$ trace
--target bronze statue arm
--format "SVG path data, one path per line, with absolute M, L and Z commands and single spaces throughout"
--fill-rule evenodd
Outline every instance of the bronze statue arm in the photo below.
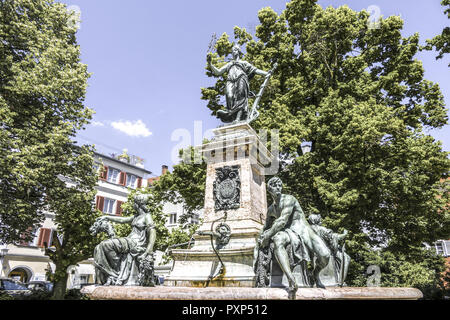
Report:
M 341 234 L 338 234 L 336 237 L 338 241 L 340 241 L 345 238 L 346 238 L 347 234 L 348 236 L 348 232 L 347 230 L 343 230 L 345 231 Z
M 280 231 L 285 227 L 294 208 L 293 204 L 289 204 L 285 206 L 280 215 L 273 223 L 270 229 L 267 230 L 262 233 L 259 240 L 261 247 L 264 247 L 268 245 L 271 239 L 276 233 Z
M 105 220 L 117 223 L 123 224 L 127 223 L 131 223 L 133 221 L 134 217 L 123 217 L 111 216 L 105 215 L 99 218 L 100 219 Z
M 264 232 L 265 236 L 271 238 L 278 232 L 282 230 L 286 225 L 293 210 L 293 206 L 289 205 L 283 209 L 280 215 L 273 223 L 271 227 L 271 228 Z
M 211 56 L 209 55 L 208 54 L 207 59 L 208 65 L 211 69 L 214 75 L 220 76 L 221 75 L 227 70 L 228 64 L 228 63 L 221 67 L 220 69 L 214 66 L 211 62 Z
M 267 72 L 263 70 L 257 69 L 255 70 L 255 74 L 264 76 L 268 76 L 270 73 L 271 72 Z
M 211 69 L 214 74 L 218 76 L 222 75 L 227 69 L 227 66 L 228 64 L 225 65 L 219 69 L 214 66 L 215 65 L 210 64 Z

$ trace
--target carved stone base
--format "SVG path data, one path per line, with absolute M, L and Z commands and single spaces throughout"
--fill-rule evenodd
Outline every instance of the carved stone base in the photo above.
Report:
M 287 278 L 281 269 L 275 257 L 272 261 L 272 271 L 270 287 L 281 288 L 285 288 L 289 287 L 289 283 Z M 336 279 L 333 266 L 335 258 L 331 257 L 327 267 L 322 270 L 319 274 L 322 283 L 327 287 L 335 287 L 341 285 Z M 293 274 L 296 280 L 297 286 L 305 288 L 310 286 L 304 281 L 301 270 L 301 268 L 298 264 L 293 270 Z
M 211 250 L 204 250 L 198 247 L 191 250 L 174 250 L 172 253 L 175 261 L 173 269 L 168 277 L 164 281 L 164 285 L 169 286 L 196 287 L 253 287 L 255 277 L 252 266 L 253 260 L 253 246 L 246 246 L 239 248 L 235 248 L 223 249 L 219 251 L 220 257 L 225 266 L 224 274 L 220 272 L 222 266 L 215 253 Z
M 182 286 L 199 287 L 214 286 L 227 287 L 231 286 L 242 287 L 252 287 L 255 279 L 253 268 L 253 261 L 255 240 L 263 226 L 266 216 L 267 205 L 263 162 L 268 163 L 274 158 L 267 150 L 264 144 L 253 129 L 247 123 L 243 123 L 215 129 L 212 142 L 198 147 L 207 160 L 207 172 L 205 194 L 205 202 L 203 214 L 204 223 L 199 228 L 199 232 L 212 232 L 219 223 L 226 223 L 231 228 L 231 236 L 229 242 L 218 251 L 219 255 L 225 266 L 224 274 L 218 274 L 222 265 L 214 251 L 209 235 L 195 235 L 195 246 L 190 249 L 179 249 L 171 251 L 174 261 L 174 267 L 164 283 L 170 286 Z M 213 246 L 218 245 L 215 240 Z
M 86 286 L 80 291 L 95 300 L 288 300 L 288 294 L 286 290 L 277 288 L 218 288 L 210 287 L 206 288 L 170 287 L 161 286 L 153 287 L 124 287 Z M 296 300 L 416 300 L 424 297 L 419 289 L 411 288 L 364 287 L 349 287 L 343 288 L 335 287 L 326 289 L 310 288 L 300 288 L 296 294 Z

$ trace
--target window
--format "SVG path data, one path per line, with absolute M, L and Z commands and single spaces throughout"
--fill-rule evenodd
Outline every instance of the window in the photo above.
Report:
M 173 213 L 169 215 L 169 224 L 176 224 L 177 222 L 177 214 L 175 213 Z
M 450 241 L 448 240 L 438 240 L 435 244 L 435 246 L 437 254 L 442 255 L 445 257 L 446 257 L 450 256 Z
M 441 255 L 445 254 L 444 253 L 443 243 L 439 241 L 438 243 L 437 241 L 435 245 L 436 247 L 437 254 Z
M 109 168 L 107 177 L 107 181 L 114 183 L 117 183 L 120 172 L 119 170 L 113 168 Z
M 449 257 L 450 255 L 450 240 L 445 240 L 444 242 L 443 240 L 444 250 L 445 257 Z
M 87 284 L 89 280 L 89 275 L 80 275 L 79 278 L 79 284 Z
M 115 201 L 115 200 L 107 198 L 104 199 L 104 204 L 103 211 L 104 213 L 108 213 L 112 214 L 113 212 Z
M 200 223 L 199 222 L 199 215 L 194 213 L 191 215 L 191 223 L 196 224 Z
M 34 237 L 32 241 L 30 243 L 31 246 L 38 246 L 38 242 L 40 230 L 40 228 L 36 227 L 33 228 L 33 233 Z
M 126 186 L 131 188 L 135 188 L 136 186 L 137 177 L 136 176 L 131 174 L 127 174 L 126 182 Z

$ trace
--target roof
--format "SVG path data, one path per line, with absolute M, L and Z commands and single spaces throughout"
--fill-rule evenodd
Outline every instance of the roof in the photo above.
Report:
M 110 156 L 96 152 L 94 150 L 94 154 L 99 157 L 108 159 L 121 164 L 122 165 L 128 166 L 142 171 L 148 174 L 151 174 L 152 172 L 142 167 L 141 167 L 127 163 Z

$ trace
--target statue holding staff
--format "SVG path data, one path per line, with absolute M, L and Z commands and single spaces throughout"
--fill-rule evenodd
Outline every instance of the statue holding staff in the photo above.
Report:
M 260 75 L 265 76 L 265 81 L 258 95 L 260 99 L 265 86 L 273 71 L 266 72 L 257 68 L 250 63 L 240 59 L 242 52 L 239 45 L 235 44 L 232 49 L 232 60 L 220 68 L 220 69 L 211 64 L 211 55 L 207 56 L 208 65 L 214 74 L 219 76 L 227 72 L 228 74 L 225 88 L 226 104 L 227 110 L 221 110 L 217 111 L 217 117 L 226 123 L 232 122 L 235 123 L 247 120 L 249 121 L 254 120 L 255 113 L 253 112 L 253 119 L 250 116 L 248 108 L 248 98 L 255 96 L 250 90 L 249 80 L 255 75 Z

